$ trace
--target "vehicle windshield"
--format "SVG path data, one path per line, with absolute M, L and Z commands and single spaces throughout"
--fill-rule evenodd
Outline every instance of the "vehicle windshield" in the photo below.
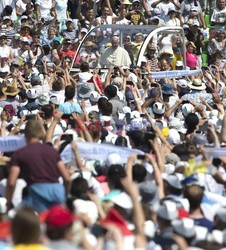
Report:
M 172 60 L 173 69 L 176 69 L 176 61 L 181 70 L 185 68 L 184 60 L 184 36 L 183 31 L 180 27 L 174 28 L 168 28 L 153 26 L 144 27 L 138 26 L 132 26 L 102 25 L 93 29 L 87 34 L 78 48 L 73 64 L 76 69 L 83 62 L 88 62 L 90 69 L 96 68 L 122 67 L 141 66 L 143 64 L 163 56 L 168 57 Z

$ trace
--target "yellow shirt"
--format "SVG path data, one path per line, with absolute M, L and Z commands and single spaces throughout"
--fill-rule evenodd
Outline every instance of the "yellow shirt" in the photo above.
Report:
M 49 250 L 51 249 L 47 248 L 40 244 L 34 244 L 26 245 L 20 244 L 16 246 L 11 250 Z

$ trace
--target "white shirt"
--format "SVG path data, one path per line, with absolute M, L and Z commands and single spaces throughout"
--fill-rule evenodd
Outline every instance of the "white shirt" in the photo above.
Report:
M 39 5 L 40 7 L 40 17 L 48 20 L 49 19 L 53 19 L 51 18 L 50 17 L 50 10 L 52 7 L 52 0 L 36 0 L 36 5 Z

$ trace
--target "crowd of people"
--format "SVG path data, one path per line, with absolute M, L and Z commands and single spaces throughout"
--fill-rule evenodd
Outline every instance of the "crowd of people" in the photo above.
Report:
M 205 249 L 214 250 L 226 248 L 226 93 L 226 49 L 225 36 L 226 14 L 225 0 L 88 0 L 0 0 L 0 249 L 29 250 L 116 249 L 148 249 L 152 250 L 171 249 Z M 168 27 L 168 32 L 160 32 L 150 40 L 140 60 L 140 51 L 149 32 L 149 27 Z M 183 69 L 184 76 L 168 77 L 167 73 Z M 103 25 L 131 26 L 123 33 L 113 26 Z M 183 31 L 170 33 L 176 27 L 182 27 Z M 157 72 L 164 77 L 154 77 Z M 135 24 L 136 32 L 132 32 Z M 137 32 L 138 24 L 141 31 Z

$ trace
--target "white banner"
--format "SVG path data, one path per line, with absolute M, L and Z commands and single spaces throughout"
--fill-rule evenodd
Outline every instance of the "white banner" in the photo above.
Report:
M 5 136 L 0 138 L 0 152 L 13 152 L 25 146 L 26 146 L 26 141 L 24 137 L 25 136 Z
M 105 161 L 107 157 L 110 153 L 116 153 L 120 155 L 122 162 L 122 163 L 126 163 L 130 155 L 135 153 L 138 154 L 144 154 L 142 151 L 134 149 L 130 149 L 125 147 L 123 147 L 107 144 L 100 144 L 85 142 L 77 142 L 78 148 L 82 158 L 90 160 L 96 160 Z M 74 161 L 74 154 L 72 150 L 70 145 L 67 145 L 61 154 L 61 157 L 65 164 L 66 163 L 70 163 Z
M 205 149 L 205 153 L 206 152 L 208 156 L 215 158 L 221 157 L 222 156 L 226 156 L 226 147 L 218 148 L 214 148 L 208 147 L 210 148 L 206 147 Z
M 186 76 L 194 76 L 199 74 L 203 71 L 199 70 L 174 70 L 172 71 L 166 71 L 154 72 L 150 73 L 151 77 L 154 79 L 171 78 L 176 78 Z

